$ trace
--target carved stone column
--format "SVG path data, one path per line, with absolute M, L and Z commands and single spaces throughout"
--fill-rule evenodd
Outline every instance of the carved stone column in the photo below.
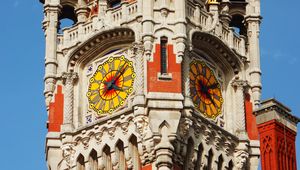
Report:
M 61 8 L 62 7 L 58 4 L 53 4 L 55 3 L 49 4 L 48 3 L 44 5 L 44 10 L 45 16 L 43 22 L 43 27 L 45 34 L 45 41 L 46 45 L 45 52 L 45 76 L 44 80 L 45 84 L 44 94 L 46 99 L 46 106 L 48 107 L 51 101 L 55 87 L 57 76 L 56 78 L 57 68 L 57 37 L 58 21 L 59 23 L 58 18 Z
M 142 43 L 134 43 L 132 48 L 135 56 L 135 69 L 136 73 L 135 84 L 135 90 L 136 96 L 134 99 L 133 105 L 143 105 L 144 103 L 144 47 Z
M 64 81 L 65 86 L 64 87 L 64 118 L 62 128 L 63 131 L 72 131 L 73 129 L 73 113 L 74 95 L 74 84 L 75 82 L 78 78 L 78 74 L 73 72 L 68 72 L 70 73 L 63 73 L 62 77 Z
M 247 81 L 237 79 L 232 82 L 232 86 L 234 87 L 235 91 L 235 101 L 236 107 L 235 105 L 236 111 L 236 121 L 235 119 L 236 125 L 236 132 L 241 135 L 244 135 L 246 132 L 245 121 L 245 116 L 244 99 L 244 87 L 248 86 L 247 85 Z

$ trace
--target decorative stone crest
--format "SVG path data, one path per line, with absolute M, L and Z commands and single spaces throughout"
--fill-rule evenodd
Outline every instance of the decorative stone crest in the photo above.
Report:
M 68 168 L 70 169 L 74 161 L 74 153 L 75 155 L 74 145 L 71 143 L 67 143 L 61 146 L 63 159 L 65 160 Z
M 235 152 L 234 155 L 235 159 L 234 162 L 235 160 L 235 165 L 237 169 L 238 170 L 244 170 L 246 167 L 247 160 L 249 156 L 249 155 L 246 151 L 242 150 L 239 150 Z
M 190 128 L 193 124 L 192 120 L 191 120 L 188 118 L 183 118 L 180 120 L 179 129 L 179 133 L 180 137 L 185 138 L 186 138 L 187 134 L 188 135 Z

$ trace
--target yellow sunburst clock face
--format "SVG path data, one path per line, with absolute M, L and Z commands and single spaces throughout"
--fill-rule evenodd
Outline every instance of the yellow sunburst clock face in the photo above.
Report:
M 112 57 L 99 66 L 93 75 L 90 79 L 87 95 L 89 102 L 89 107 L 99 114 L 99 115 L 104 114 L 111 113 L 118 108 L 123 105 L 128 96 L 132 93 L 134 80 L 136 75 L 135 74 L 132 62 L 127 59 L 123 56 L 119 57 Z
M 194 60 L 190 65 L 190 89 L 192 100 L 196 109 L 200 111 L 203 115 L 209 118 L 214 119 L 219 115 L 221 114 L 221 110 L 223 102 L 223 100 L 220 85 L 215 76 L 213 72 L 204 62 L 200 61 L 196 61 Z

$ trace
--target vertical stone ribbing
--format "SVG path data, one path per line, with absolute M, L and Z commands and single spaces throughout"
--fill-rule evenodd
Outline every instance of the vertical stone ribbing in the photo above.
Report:
M 244 132 L 246 131 L 245 124 L 245 116 L 244 99 L 244 88 L 247 84 L 247 82 L 243 80 L 234 80 L 232 84 L 232 85 L 235 89 L 236 93 L 235 97 L 236 111 L 236 131 L 239 132 Z
M 64 80 L 65 87 L 64 92 L 64 119 L 62 131 L 71 131 L 73 128 L 73 113 L 74 95 L 74 83 L 78 78 L 78 74 L 73 72 L 69 72 L 71 73 L 63 73 L 62 77 Z
M 61 8 L 60 4 L 54 3 L 45 4 L 44 8 L 44 12 L 45 16 L 43 22 L 43 28 L 45 32 L 46 41 L 45 39 L 46 44 L 45 53 L 45 76 L 44 80 L 45 84 L 44 94 L 46 99 L 46 106 L 48 107 L 54 92 L 55 88 L 56 81 L 57 65 L 57 52 L 56 54 L 57 46 L 57 38 L 58 18 Z

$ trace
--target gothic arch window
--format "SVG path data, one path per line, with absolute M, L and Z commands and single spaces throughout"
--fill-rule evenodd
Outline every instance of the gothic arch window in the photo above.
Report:
M 195 166 L 195 170 L 199 170 L 201 167 L 202 160 L 203 150 L 203 146 L 201 142 L 198 147 L 197 157 L 197 161 Z
M 112 170 L 112 165 L 111 154 L 111 150 L 109 146 L 105 145 L 105 147 L 103 149 L 103 156 L 104 166 L 106 170 Z
M 218 170 L 222 170 L 223 166 L 224 160 L 222 155 L 221 154 L 218 158 Z
M 194 152 L 194 142 L 192 138 L 190 137 L 188 140 L 187 146 L 186 155 L 184 163 L 184 169 L 188 170 L 189 169 L 189 165 L 192 160 L 192 159 Z
M 231 159 L 228 164 L 228 166 L 227 170 L 233 170 L 233 163 Z
M 131 156 L 133 161 L 132 160 L 133 164 L 133 169 L 140 169 L 140 161 L 138 149 L 137 137 L 134 135 L 132 135 L 129 140 L 129 144 Z
M 90 154 L 89 159 L 90 170 L 97 170 L 98 166 L 97 153 L 94 149 L 93 149 Z
M 118 170 L 119 168 L 121 170 L 126 169 L 125 155 L 124 152 L 124 143 L 120 140 L 119 140 L 116 145 L 116 151 L 118 162 L 117 160 L 118 164 Z
M 207 156 L 207 170 L 211 170 L 212 169 L 213 157 L 214 156 L 213 153 L 212 149 L 210 149 Z
M 77 159 L 77 170 L 85 170 L 84 158 L 82 154 L 80 154 Z

